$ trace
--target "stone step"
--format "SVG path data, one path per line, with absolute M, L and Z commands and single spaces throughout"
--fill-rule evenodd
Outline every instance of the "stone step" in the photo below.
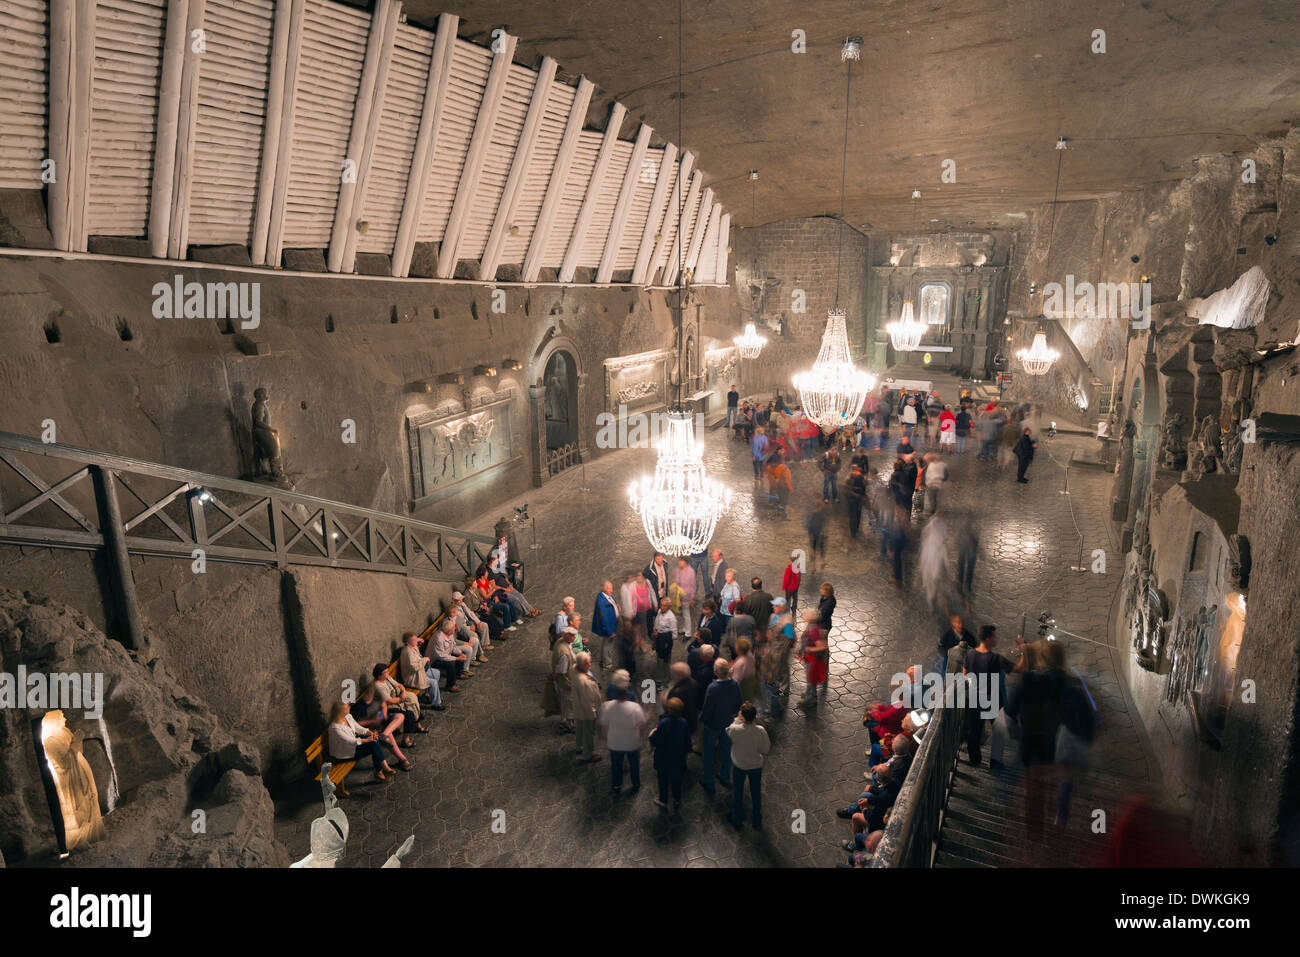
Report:
M 1020 867 L 1022 862 L 1011 856 L 1014 852 L 1002 847 L 988 845 L 978 841 L 973 841 L 961 835 L 945 835 L 936 854 L 940 852 L 972 862 L 977 866 L 996 867 Z

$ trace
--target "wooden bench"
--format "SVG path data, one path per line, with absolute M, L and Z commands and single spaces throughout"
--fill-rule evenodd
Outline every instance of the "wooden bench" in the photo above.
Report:
M 339 797 L 347 797 L 348 793 L 345 786 L 345 779 L 356 764 L 355 759 L 333 761 L 329 776 L 330 780 L 336 784 Z M 325 731 L 308 745 L 304 752 L 308 764 L 316 766 L 318 770 L 313 780 L 319 780 L 324 761 L 325 742 L 327 735 Z M 445 610 L 421 633 L 420 641 L 427 641 L 446 616 Z M 399 669 L 399 661 L 396 657 L 386 669 L 386 674 L 397 679 Z M 418 695 L 420 689 L 408 688 L 406 689 Z

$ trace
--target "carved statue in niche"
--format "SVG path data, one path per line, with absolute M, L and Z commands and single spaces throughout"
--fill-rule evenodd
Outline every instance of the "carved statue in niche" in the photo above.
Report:
M 545 418 L 551 421 L 568 423 L 569 418 L 567 376 L 567 361 L 563 355 L 557 354 L 551 363 L 552 371 L 545 384 Z
M 1199 480 L 1206 474 L 1216 471 L 1218 461 L 1222 453 L 1220 442 L 1220 430 L 1212 415 L 1206 415 L 1203 419 L 1194 441 L 1189 444 L 1187 465 L 1188 477 Z
M 1134 439 L 1136 432 L 1136 427 L 1130 418 L 1125 421 L 1120 440 L 1120 447 L 1115 469 L 1115 473 L 1127 472 L 1131 477 Z
M 1230 430 L 1222 436 L 1222 442 L 1223 449 L 1221 460 L 1226 472 L 1234 476 L 1239 475 L 1244 447 L 1239 428 Z
M 103 837 L 104 827 L 99 806 L 97 789 L 91 768 L 82 751 L 82 735 L 80 731 L 73 733 L 67 727 L 63 711 L 55 710 L 46 713 L 41 722 L 41 733 L 43 748 L 53 776 L 64 828 L 65 848 L 69 851 Z
M 1165 696 L 1167 701 L 1176 702 L 1188 692 L 1196 690 L 1207 664 L 1212 633 L 1217 616 L 1217 606 L 1202 607 L 1193 614 L 1183 618 L 1180 622 L 1170 650 L 1171 666 Z
M 1185 423 L 1185 417 L 1177 410 L 1171 410 L 1166 414 L 1162 427 L 1162 442 L 1160 463 L 1164 468 L 1179 471 L 1185 467 L 1187 460 L 1187 445 L 1182 433 Z
M 1146 545 L 1135 573 L 1133 587 L 1126 603 L 1133 646 L 1140 665 L 1149 670 L 1158 670 L 1165 641 L 1166 620 L 1168 613 L 1166 600 L 1155 584 L 1152 549 Z
M 254 393 L 255 399 L 251 409 L 252 427 L 254 450 L 254 477 L 268 477 L 278 481 L 285 478 L 282 466 L 282 458 L 278 431 L 269 425 L 268 393 L 264 387 L 258 387 Z
M 1233 590 L 1244 592 L 1248 589 L 1252 562 L 1250 544 L 1246 535 L 1234 534 L 1229 537 L 1229 575 L 1230 585 Z

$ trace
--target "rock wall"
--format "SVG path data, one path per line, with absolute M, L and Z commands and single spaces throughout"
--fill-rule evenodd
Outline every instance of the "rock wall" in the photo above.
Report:
M 479 284 L 277 275 L 267 270 L 0 256 L 0 297 L 6 317 L 0 332 L 0 430 L 39 436 L 51 420 L 62 443 L 238 478 L 252 469 L 250 409 L 255 388 L 267 388 L 271 425 L 279 430 L 286 472 L 300 492 L 403 514 L 418 500 L 407 416 L 439 417 L 481 411 L 487 404 L 504 399 L 510 412 L 495 438 L 496 464 L 467 478 L 442 480 L 438 495 L 414 511 L 422 519 L 455 527 L 527 489 L 545 473 L 545 434 L 538 436 L 539 403 L 544 405 L 546 364 L 555 351 L 568 351 L 575 367 L 574 437 L 589 455 L 597 455 L 598 414 L 610 407 L 603 364 L 617 357 L 675 348 L 668 294 L 635 288 L 487 287 Z M 155 318 L 156 284 L 172 285 L 179 274 L 185 283 L 258 283 L 260 312 L 257 328 L 215 318 Z M 702 289 L 696 296 L 710 320 L 732 316 L 728 289 Z M 697 363 L 711 344 L 696 342 Z M 660 394 L 659 409 L 672 397 Z
M 1105 280 L 1121 281 L 1148 269 L 1155 297 L 1149 330 L 1114 319 L 1104 335 L 1090 340 L 1074 328 L 1071 337 L 1101 375 L 1114 347 L 1098 344 L 1123 333 L 1127 341 L 1112 374 L 1120 404 L 1113 516 L 1124 544 L 1126 611 L 1116 623 L 1115 648 L 1127 660 L 1130 694 L 1153 741 L 1171 795 L 1183 802 L 1211 854 L 1223 862 L 1294 863 L 1300 859 L 1298 706 L 1300 702 L 1300 630 L 1295 619 L 1295 490 L 1300 484 L 1300 392 L 1295 388 L 1300 366 L 1289 344 L 1300 337 L 1300 176 L 1300 135 L 1294 133 L 1248 154 L 1201 158 L 1189 180 L 1087 204 L 1071 204 L 1065 220 L 1080 226 L 1060 257 L 1054 244 L 1050 269 L 1036 256 L 1037 234 L 1021 261 L 1022 275 L 1042 280 L 1078 266 Z M 1198 324 L 1201 302 L 1257 265 L 1271 288 L 1263 319 L 1255 328 L 1236 330 Z M 1125 263 L 1120 250 L 1132 248 L 1140 263 Z M 1253 162 L 1254 182 L 1242 181 Z
M 149 642 L 148 651 L 186 691 L 205 701 L 226 732 L 249 747 L 257 771 L 273 784 L 305 774 L 303 747 L 323 730 L 329 705 L 338 698 L 346 678 L 363 690 L 373 664 L 392 662 L 401 633 L 407 629 L 421 630 L 439 614 L 454 585 L 389 574 L 326 568 L 276 568 L 209 562 L 203 575 L 194 573 L 189 560 L 137 557 L 132 562 L 140 612 Z M 99 559 L 86 552 L 0 546 L 0 587 L 20 591 L 39 587 L 41 595 L 76 608 L 93 627 L 113 637 L 119 635 L 97 567 Z
M 869 327 L 866 296 L 870 241 L 867 236 L 846 225 L 842 230 L 837 218 L 816 217 L 735 229 L 734 240 L 734 298 L 738 301 L 739 323 L 754 322 L 768 342 L 759 358 L 742 362 L 743 391 L 747 393 L 779 390 L 792 393 L 791 374 L 810 365 L 817 355 L 829 310 L 835 305 L 837 249 L 840 263 L 839 304 L 845 312 L 851 351 L 856 361 L 862 362 L 875 331 Z
M 146 661 L 107 637 L 84 615 L 41 595 L 0 588 L 0 653 L 6 673 L 15 673 L 19 662 L 34 672 L 103 675 L 104 698 L 102 724 L 77 710 L 64 709 L 68 730 L 84 734 L 84 751 L 93 773 L 106 828 L 103 839 L 74 851 L 66 863 L 72 866 L 285 866 L 289 858 L 273 838 L 271 799 L 258 774 L 256 752 L 233 736 L 225 722 L 197 696 L 182 688 L 158 659 Z M 35 749 L 32 723 L 43 715 L 45 709 L 7 708 L 0 710 L 0 851 L 9 864 L 55 863 L 56 836 Z M 108 800 L 114 776 L 121 797 L 110 811 Z
M 1228 286 L 1253 265 L 1259 265 L 1272 280 L 1273 294 L 1260 341 L 1289 341 L 1295 338 L 1300 317 L 1300 293 L 1294 285 L 1300 269 L 1300 129 L 1283 138 L 1264 141 L 1253 152 L 1199 157 L 1189 178 L 1087 201 L 1058 203 L 1054 220 L 1050 204 L 1037 209 L 1020 235 L 1013 254 L 1009 315 L 1032 318 L 1043 313 L 1043 291 L 1049 282 L 1064 285 L 1070 276 L 1078 284 L 1149 282 L 1153 304 L 1201 298 Z M 1109 315 L 1097 308 L 1072 310 L 1061 320 L 1096 377 L 1106 384 L 1123 368 L 1130 315 Z M 1065 171 L 1068 177 L 1070 158 L 1066 154 Z

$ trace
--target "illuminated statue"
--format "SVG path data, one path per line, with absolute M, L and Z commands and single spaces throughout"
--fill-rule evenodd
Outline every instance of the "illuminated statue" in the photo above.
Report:
M 42 741 L 48 765 L 54 779 L 65 833 L 65 846 L 68 851 L 104 837 L 104 826 L 99 806 L 97 789 L 91 768 L 82 752 L 82 732 L 69 732 L 63 712 L 55 710 L 47 713 L 42 720 Z

